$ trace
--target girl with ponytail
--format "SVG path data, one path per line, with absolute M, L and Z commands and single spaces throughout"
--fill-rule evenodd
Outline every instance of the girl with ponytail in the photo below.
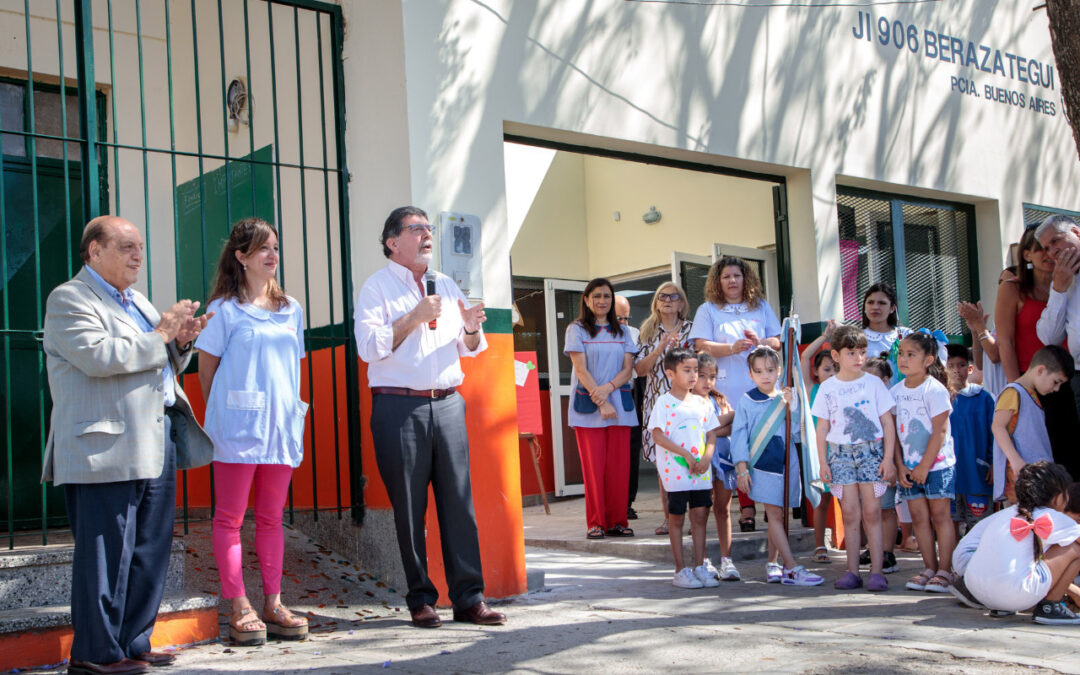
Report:
M 927 333 L 915 332 L 904 337 L 898 349 L 898 366 L 905 379 L 893 386 L 891 392 L 896 402 L 895 417 L 901 450 L 897 462 L 899 489 L 908 505 L 917 542 L 926 570 L 911 578 L 906 585 L 909 590 L 946 593 L 952 583 L 951 560 L 956 541 L 956 533 L 950 513 L 951 501 L 954 497 L 955 457 L 949 419 L 952 407 L 945 371 L 938 357 L 938 342 Z
M 1015 612 L 1034 607 L 1033 620 L 1041 624 L 1080 624 L 1080 618 L 1064 602 L 1071 581 L 1080 573 L 1080 525 L 1061 512 L 1066 506 L 1068 489 L 1073 480 L 1061 465 L 1040 461 L 1025 465 L 1020 471 L 1016 484 L 1017 504 L 1001 511 L 978 523 L 959 543 L 953 557 L 953 567 L 963 579 L 952 591 L 964 604 L 1004 612 Z

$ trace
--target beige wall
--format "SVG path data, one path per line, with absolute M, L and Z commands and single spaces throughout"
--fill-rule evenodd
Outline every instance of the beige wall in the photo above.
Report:
M 754 248 L 775 243 L 771 183 L 747 179 L 566 152 L 555 152 L 538 190 L 530 190 L 526 184 L 536 180 L 528 168 L 553 151 L 507 143 L 507 213 L 527 212 L 511 249 L 514 275 L 587 280 L 599 276 L 612 276 L 670 264 L 672 251 L 709 256 L 715 243 Z M 663 214 L 659 223 L 646 224 L 641 217 L 653 205 Z M 519 199 L 532 201 L 523 205 L 514 201 Z
M 570 279 L 590 279 L 590 238 L 586 236 L 586 195 L 585 158 L 578 154 L 558 152 L 553 156 L 531 203 L 517 204 L 510 211 L 519 209 L 526 214 L 511 248 L 513 275 Z M 507 163 L 508 199 L 515 194 L 527 200 L 529 190 L 522 190 L 515 182 L 527 182 L 529 171 L 516 171 L 516 167 L 526 163 L 530 155 L 539 155 L 540 161 L 548 151 L 517 146 L 513 155 L 519 164 Z

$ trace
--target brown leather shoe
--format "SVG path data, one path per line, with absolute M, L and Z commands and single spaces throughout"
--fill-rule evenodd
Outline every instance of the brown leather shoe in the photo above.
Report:
M 462 610 L 455 608 L 453 612 L 453 620 L 459 622 L 468 622 L 480 625 L 500 625 L 506 623 L 506 618 L 505 614 L 492 610 L 483 600 L 466 609 Z
M 158 652 L 150 651 L 137 656 L 138 660 L 148 663 L 151 667 L 158 667 L 170 665 L 176 660 L 175 654 L 168 652 Z
M 436 628 L 442 625 L 440 617 L 433 606 L 425 604 L 418 608 L 410 610 L 413 625 L 420 628 Z
M 120 661 L 108 664 L 101 664 L 85 661 L 73 660 L 69 661 L 68 671 L 69 675 L 93 675 L 97 674 L 114 675 L 129 675 L 148 672 L 149 666 L 146 662 L 132 659 L 125 658 Z

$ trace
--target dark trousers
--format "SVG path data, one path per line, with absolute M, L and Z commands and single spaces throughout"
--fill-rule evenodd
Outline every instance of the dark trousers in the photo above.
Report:
M 406 601 L 410 610 L 438 602 L 438 592 L 429 578 L 425 534 L 425 519 L 429 483 L 433 490 L 441 538 L 443 558 L 451 603 L 459 609 L 466 609 L 483 599 L 483 580 L 476 522 L 471 491 L 468 439 L 466 429 L 464 399 L 456 393 L 441 399 L 431 399 L 383 394 L 374 395 L 371 422 L 377 466 L 393 508 L 398 542 L 408 586 Z
M 631 380 L 633 390 L 634 402 L 639 423 L 631 429 L 629 448 L 630 458 L 628 508 L 631 507 L 636 498 L 639 486 L 639 474 L 643 440 L 643 403 L 646 377 L 636 377 Z
M 1080 417 L 1078 417 L 1077 404 L 1074 394 L 1074 387 L 1080 387 L 1080 376 L 1074 376 L 1071 381 L 1062 385 L 1057 392 L 1040 397 L 1045 413 L 1047 430 L 1055 463 L 1063 465 L 1075 479 L 1080 477 L 1080 450 L 1078 450 L 1076 441 L 1080 434 Z
M 164 590 L 172 543 L 176 487 L 175 452 L 170 443 L 165 454 L 166 459 L 162 474 L 158 478 L 94 484 L 65 484 L 65 492 L 68 514 L 74 538 L 74 550 L 71 601 L 73 636 L 71 659 L 100 663 L 111 663 L 151 651 L 150 639 Z

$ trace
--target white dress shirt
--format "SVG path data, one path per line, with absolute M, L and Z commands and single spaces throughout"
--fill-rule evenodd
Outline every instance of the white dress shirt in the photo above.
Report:
M 1047 345 L 1060 344 L 1068 337 L 1068 348 L 1078 368 L 1080 368 L 1080 293 L 1077 289 L 1079 284 L 1075 278 L 1065 293 L 1058 292 L 1051 287 L 1047 304 L 1036 324 L 1036 332 L 1040 341 Z
M 459 386 L 464 379 L 459 357 L 473 357 L 488 347 L 482 331 L 476 350 L 469 350 L 464 341 L 464 323 L 458 304 L 459 299 L 468 304 L 467 300 L 453 281 L 445 275 L 436 272 L 436 292 L 442 299 L 442 312 L 433 331 L 425 324 L 413 329 L 397 348 L 393 349 L 393 323 L 416 307 L 424 296 L 410 269 L 390 260 L 388 265 L 368 278 L 361 289 L 356 303 L 354 325 L 359 357 L 369 364 L 368 377 L 370 387 L 403 387 L 417 390 L 442 389 Z

